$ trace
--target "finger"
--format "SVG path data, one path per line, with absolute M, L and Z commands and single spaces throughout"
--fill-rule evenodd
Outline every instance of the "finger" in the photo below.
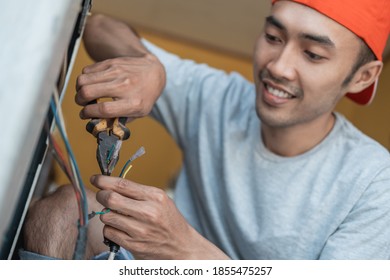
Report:
M 138 220 L 143 221 L 149 224 L 153 224 L 161 222 L 163 210 L 170 210 L 171 203 L 173 203 L 169 197 L 164 194 L 164 198 L 154 194 L 152 194 L 151 198 L 147 200 L 139 200 L 128 197 L 111 190 L 101 190 L 96 193 L 96 200 L 103 205 L 108 208 L 120 214 L 130 216 Z M 115 214 L 110 215 L 112 214 L 108 213 L 108 218 Z
M 107 97 L 115 98 L 119 96 L 121 92 L 122 88 L 120 88 L 120 82 L 118 82 L 118 79 L 110 79 L 105 82 L 91 84 L 82 86 L 78 91 L 75 97 L 76 103 L 81 106 L 85 106 L 92 101 L 100 98 Z
M 149 240 L 145 240 L 145 238 L 135 238 L 128 233 L 121 231 L 109 226 L 105 226 L 103 230 L 103 234 L 107 239 L 112 241 L 119 245 L 123 248 L 130 252 L 137 259 L 154 259 L 158 256 L 157 252 L 158 248 L 154 243 Z M 151 247 L 154 252 L 151 257 L 148 257 Z
M 77 77 L 76 84 L 76 90 L 79 91 L 81 87 L 92 84 L 101 83 L 107 82 L 115 79 L 116 76 L 114 72 L 110 71 L 107 70 L 109 69 L 105 69 L 105 70 L 89 73 L 82 74 Z
M 134 225 L 133 229 L 128 231 L 124 231 L 106 224 L 103 229 L 103 234 L 105 238 L 109 240 L 114 242 L 127 250 L 133 253 L 139 253 L 144 254 L 151 250 L 155 250 L 161 241 L 159 243 L 158 236 L 155 231 L 150 233 L 149 234 L 150 229 L 145 229 L 141 226 Z M 162 242 L 166 244 L 166 240 Z
M 103 215 L 108 219 L 119 214 L 135 218 L 136 219 L 143 219 L 143 217 L 148 217 L 143 213 L 148 212 L 149 207 L 148 208 L 147 203 L 132 199 L 124 196 L 115 192 L 107 190 L 103 190 L 96 193 L 96 200 L 103 205 L 108 208 L 118 213 L 109 212 L 109 213 Z M 151 209 L 149 212 L 152 212 Z
M 127 104 L 124 100 L 110 101 L 100 102 L 88 105 L 83 108 L 80 112 L 80 119 L 99 118 L 109 118 L 124 117 L 128 117 L 128 121 L 130 121 L 138 116 L 138 114 L 129 118 L 128 114 L 132 112 L 127 109 Z
M 119 60 L 117 62 L 114 58 L 103 62 L 94 64 L 86 67 L 82 70 L 82 74 L 78 76 L 76 83 L 76 89 L 79 90 L 83 86 L 96 83 L 101 83 L 107 81 L 114 80 L 118 77 L 123 75 L 123 74 L 129 72 L 125 70 L 127 70 L 129 65 Z M 133 67 L 137 67 L 134 64 Z
M 115 59 L 106 59 L 108 60 L 101 61 L 87 66 L 83 68 L 82 73 L 85 74 L 93 73 L 98 72 L 104 71 L 108 69 L 115 61 Z
M 125 215 L 113 212 L 110 212 L 110 213 L 103 215 L 100 216 L 100 220 L 106 225 L 114 228 L 123 232 L 124 232 L 133 237 L 140 236 L 144 235 L 144 231 L 143 229 L 145 225 L 141 222 L 137 220 L 137 219 L 130 216 Z
M 151 192 L 153 192 L 154 188 L 149 186 L 142 185 L 129 180 L 117 177 L 108 176 L 100 175 L 96 175 L 91 177 L 91 183 L 98 188 L 102 190 L 109 190 L 113 191 L 130 198 L 137 200 L 144 200 L 142 201 L 148 200 L 151 196 Z
M 115 113 L 115 106 L 111 106 L 111 102 L 107 101 L 108 102 L 97 103 L 88 105 L 81 110 L 79 114 L 79 115 L 81 119 L 102 118 L 112 118 L 116 117 L 114 111 Z
M 103 229 L 103 234 L 105 238 L 111 241 L 128 250 L 130 250 L 129 245 L 131 248 L 131 245 L 130 245 L 133 241 L 131 234 L 119 230 L 113 227 L 105 225 Z
M 82 76 L 84 74 L 90 74 L 97 73 L 101 72 L 106 74 L 111 73 L 114 75 L 121 73 L 125 69 L 130 65 L 134 67 L 136 67 L 139 60 L 135 58 L 123 57 L 117 57 L 119 58 L 115 58 L 109 59 L 89 65 L 83 68 L 82 72 Z

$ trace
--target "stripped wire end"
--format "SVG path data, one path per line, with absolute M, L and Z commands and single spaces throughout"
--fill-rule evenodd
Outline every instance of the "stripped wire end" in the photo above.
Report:
M 130 159 L 130 161 L 132 161 L 142 156 L 146 152 L 144 147 L 142 146 L 141 146 Z
M 130 164 L 131 162 L 140 157 L 146 152 L 144 147 L 142 145 L 130 158 L 125 164 L 120 173 L 119 177 L 124 178 L 129 170 L 130 170 L 132 166 Z

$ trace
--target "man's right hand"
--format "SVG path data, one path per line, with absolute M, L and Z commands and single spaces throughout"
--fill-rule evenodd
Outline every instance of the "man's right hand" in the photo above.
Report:
M 89 54 L 97 63 L 84 68 L 82 74 L 78 77 L 76 86 L 77 94 L 75 99 L 77 104 L 84 106 L 80 113 L 81 119 L 102 118 L 127 117 L 131 119 L 145 116 L 149 113 L 165 86 L 166 78 L 165 69 L 158 59 L 144 47 L 139 38 L 127 24 L 110 17 L 102 15 L 94 15 L 87 19 L 83 38 L 86 49 Z M 91 102 L 100 98 L 111 98 L 107 101 L 91 104 Z
M 163 66 L 155 56 L 149 53 L 144 54 L 146 55 L 134 57 L 119 57 L 102 61 L 89 66 L 85 67 L 77 80 L 77 88 L 76 103 L 84 107 L 79 114 L 82 119 L 101 118 L 127 117 L 132 119 L 148 115 L 165 86 L 165 71 Z M 90 102 L 100 98 L 112 98 L 112 100 L 90 104 Z

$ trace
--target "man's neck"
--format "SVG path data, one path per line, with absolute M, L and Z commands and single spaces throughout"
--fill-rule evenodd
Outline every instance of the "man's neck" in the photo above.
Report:
M 304 153 L 315 147 L 317 145 L 327 136 L 334 126 L 335 120 L 334 114 L 331 114 L 307 123 L 299 124 L 292 127 L 280 128 L 273 128 L 266 125 L 262 125 L 262 137 L 265 147 L 272 152 L 281 156 L 290 157 L 296 156 Z

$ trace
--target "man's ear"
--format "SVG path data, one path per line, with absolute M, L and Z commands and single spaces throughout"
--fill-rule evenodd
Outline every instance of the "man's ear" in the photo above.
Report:
M 352 80 L 349 85 L 349 89 L 348 92 L 351 93 L 358 93 L 360 92 L 372 84 L 379 76 L 382 70 L 383 66 L 383 62 L 376 60 L 377 61 L 372 61 L 360 67 L 358 71 L 355 74 Z

